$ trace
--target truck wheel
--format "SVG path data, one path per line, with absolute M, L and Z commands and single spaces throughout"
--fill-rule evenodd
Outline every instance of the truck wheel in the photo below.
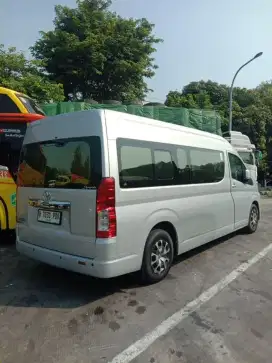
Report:
M 247 229 L 246 227 L 248 233 L 251 234 L 255 232 L 256 232 L 258 226 L 259 218 L 259 210 L 257 205 L 256 204 L 252 204 L 250 211 L 248 224 Z
M 165 231 L 161 229 L 156 229 L 151 231 L 147 239 L 143 259 L 141 272 L 142 282 L 150 284 L 158 282 L 164 279 L 168 273 L 172 264 L 174 255 L 174 251 L 173 242 L 169 234 Z

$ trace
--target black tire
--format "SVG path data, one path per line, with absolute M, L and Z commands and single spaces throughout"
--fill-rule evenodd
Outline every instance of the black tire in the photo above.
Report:
M 141 271 L 141 279 L 143 283 L 150 284 L 156 283 L 164 279 L 168 273 L 171 267 L 173 261 L 174 255 L 174 247 L 172 239 L 169 234 L 165 231 L 160 229 L 156 229 L 151 231 L 147 239 L 144 253 Z
M 248 225 L 246 228 L 247 233 L 251 234 L 255 232 L 256 232 L 258 225 L 260 215 L 258 206 L 256 204 L 252 204 L 249 215 Z

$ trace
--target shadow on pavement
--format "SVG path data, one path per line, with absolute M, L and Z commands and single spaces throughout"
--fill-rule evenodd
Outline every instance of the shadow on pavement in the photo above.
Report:
M 7 246 L 0 245 L 0 313 L 4 306 L 23 307 L 64 308 L 77 308 L 114 294 L 127 292 L 128 289 L 134 289 L 140 286 L 137 274 L 131 274 L 106 280 L 98 279 L 63 270 L 33 261 L 17 253 L 15 246 L 5 245 Z M 232 238 L 235 234 L 230 235 L 219 239 L 197 248 L 179 256 L 175 259 L 174 264 L 178 264 L 203 252 Z
M 74 308 L 82 306 L 118 292 L 122 293 L 124 289 L 130 289 L 138 287 L 136 274 L 132 274 L 112 279 L 102 280 L 78 274 L 42 264 L 28 259 L 18 254 L 14 246 L 0 246 L 0 312 L 5 306 L 22 307 L 64 308 Z

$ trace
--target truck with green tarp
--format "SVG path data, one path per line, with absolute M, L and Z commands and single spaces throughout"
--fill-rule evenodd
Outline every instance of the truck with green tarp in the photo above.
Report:
M 197 129 L 216 134 L 222 135 L 221 126 L 221 119 L 219 115 L 216 111 L 210 110 L 189 109 L 183 108 L 160 106 L 121 105 L 111 104 L 93 104 L 82 102 L 62 102 L 58 103 L 50 103 L 42 106 L 43 110 L 47 116 L 52 116 L 60 114 L 78 111 L 94 109 L 109 109 L 145 117 L 153 119 L 176 124 Z

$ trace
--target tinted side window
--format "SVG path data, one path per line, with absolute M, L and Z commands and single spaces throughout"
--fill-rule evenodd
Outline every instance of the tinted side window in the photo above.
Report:
M 165 180 L 174 179 L 174 171 L 175 173 L 174 166 L 172 160 L 171 154 L 169 151 L 163 150 L 154 150 L 155 173 L 155 178 L 159 180 Z
M 224 157 L 223 152 L 203 149 L 191 149 L 190 152 L 191 164 L 192 176 L 191 176 L 193 184 L 206 183 L 213 183 L 221 181 L 224 177 Z
M 244 177 L 246 168 L 242 161 L 241 162 L 240 158 L 233 154 L 229 153 L 229 159 L 231 172 L 232 178 L 238 181 L 243 182 L 244 182 Z
M 86 138 L 64 139 L 56 142 L 51 141 L 39 143 L 28 144 L 23 147 L 18 174 L 21 186 L 42 187 L 58 188 L 79 189 L 86 187 L 97 187 L 101 179 L 101 152 L 100 139 L 96 137 Z
M 224 177 L 225 170 L 224 153 L 220 151 L 176 146 L 138 140 L 120 139 L 117 142 L 119 173 L 120 188 L 133 188 L 184 184 L 215 183 L 221 181 Z M 176 152 L 172 151 L 176 148 Z
M 16 104 L 15 104 L 9 96 L 4 94 L 0 94 L 0 113 L 19 113 L 20 111 Z
M 188 156 L 188 152 L 186 149 L 178 148 L 177 149 L 177 169 L 178 177 L 177 175 L 178 180 L 178 184 L 189 184 L 190 182 L 190 168 Z
M 133 145 L 130 146 L 126 145 L 121 145 L 120 148 L 119 172 L 120 182 L 120 186 L 123 188 L 129 188 L 149 186 L 154 177 L 153 165 L 152 158 L 152 153 L 151 148 Z

